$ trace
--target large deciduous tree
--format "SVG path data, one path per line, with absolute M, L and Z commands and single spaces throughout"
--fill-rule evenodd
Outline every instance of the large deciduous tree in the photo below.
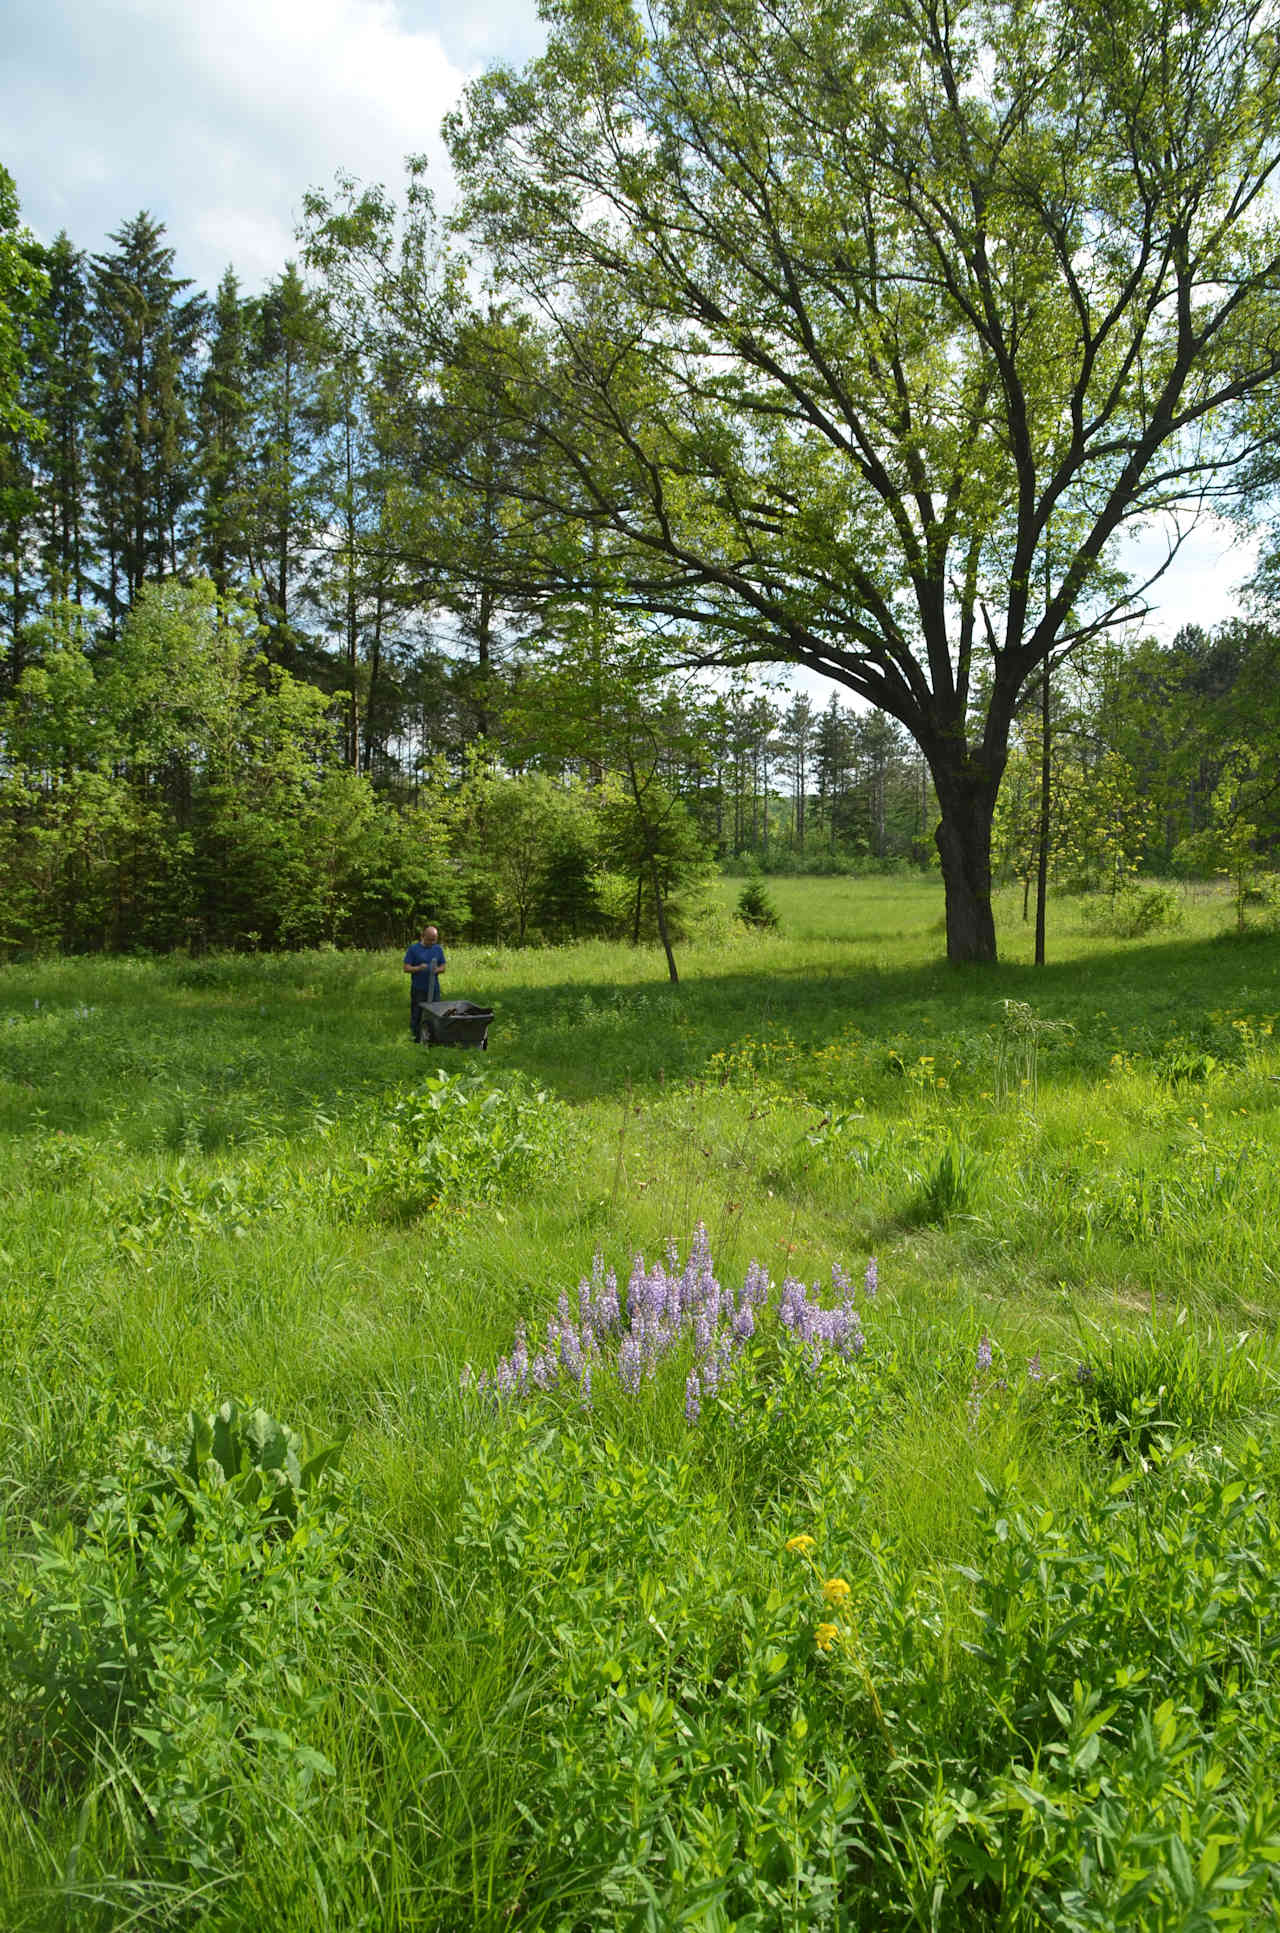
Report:
M 657 0 L 558 0 L 546 53 L 520 74 L 498 69 L 474 84 L 448 133 L 465 192 L 461 216 L 510 291 L 524 326 L 474 332 L 465 363 L 472 386 L 524 441 L 505 479 L 523 522 L 584 536 L 526 550 L 566 590 L 590 591 L 595 559 L 631 623 L 667 624 L 708 662 L 790 661 L 825 674 L 901 722 L 927 758 L 939 805 L 949 956 L 961 962 L 995 957 L 990 891 L 990 825 L 1017 700 L 1048 658 L 1141 608 L 1145 588 L 1117 576 L 1118 545 L 1154 521 L 1175 545 L 1187 515 L 1230 489 L 1258 417 L 1236 409 L 1280 372 L 1280 247 L 1271 181 L 1280 156 L 1280 53 L 1270 8 L 1247 0 Z

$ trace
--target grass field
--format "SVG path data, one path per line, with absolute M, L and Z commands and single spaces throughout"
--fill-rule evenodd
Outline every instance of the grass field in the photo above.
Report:
M 1003 964 L 958 972 L 942 962 L 941 888 L 918 880 L 775 880 L 781 931 L 689 944 L 673 989 L 658 954 L 601 944 L 523 953 L 451 947 L 448 989 L 496 1006 L 487 1056 L 413 1049 L 398 957 L 344 954 L 13 965 L 0 972 L 0 1563 L 0 1924 L 6 1927 L 560 1928 L 1264 1927 L 1280 1909 L 1276 1312 L 1280 1302 L 1280 937 L 1230 934 L 1226 901 L 1201 890 L 1171 935 L 1126 943 L 1088 938 L 1075 902 L 1052 907 L 1049 967 L 1035 970 L 1016 901 L 1000 906 Z M 247 1407 L 217 1438 L 183 1433 L 229 1398 Z M 254 1405 L 306 1439 L 293 1463 Z M 308 1450 L 341 1442 L 336 1468 L 303 1473 Z M 602 1318 L 608 1270 L 620 1277 L 621 1315 Z M 744 1290 L 751 1263 L 768 1272 L 767 1302 Z M 712 1259 L 685 1266 L 700 1224 Z

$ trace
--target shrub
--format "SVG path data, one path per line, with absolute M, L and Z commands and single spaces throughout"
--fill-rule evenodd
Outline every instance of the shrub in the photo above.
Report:
M 737 903 L 738 916 L 746 925 L 766 929 L 776 929 L 781 922 L 777 907 L 768 894 L 762 878 L 757 876 L 749 878 L 740 892 Z
M 359 1122 L 354 1157 L 325 1172 L 320 1185 L 325 1198 L 344 1218 L 367 1213 L 400 1218 L 443 1206 L 496 1197 L 536 1178 L 565 1147 L 570 1133 L 567 1111 L 517 1075 L 500 1084 L 480 1074 L 429 1075 L 414 1092 L 395 1092 L 366 1107 Z
M 1098 896 L 1085 904 L 1083 922 L 1088 932 L 1117 938 L 1138 938 L 1154 932 L 1176 929 L 1182 925 L 1184 917 L 1183 903 L 1175 889 L 1157 884 L 1132 885 L 1112 897 Z

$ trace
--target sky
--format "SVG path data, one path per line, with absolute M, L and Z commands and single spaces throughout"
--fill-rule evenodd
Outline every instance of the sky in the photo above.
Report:
M 0 159 L 16 180 L 25 221 L 45 240 L 65 228 L 76 246 L 97 252 L 115 228 L 144 208 L 166 224 L 179 272 L 210 292 L 231 264 L 247 292 L 262 287 L 298 249 L 294 233 L 307 189 L 331 187 L 338 171 L 396 186 L 406 153 L 426 152 L 439 201 L 448 202 L 451 184 L 438 126 L 469 78 L 495 59 L 521 63 L 538 50 L 544 33 L 532 0 L 278 0 L 0 0 L 5 55 L 0 64 Z M 1167 640 L 1186 622 L 1215 623 L 1239 607 L 1232 591 L 1249 572 L 1253 549 L 1233 543 L 1228 527 L 1208 525 L 1197 531 L 1153 595 L 1157 608 L 1143 629 Z
M 296 250 L 295 229 L 307 188 L 331 186 L 338 170 L 397 185 L 406 153 L 424 151 L 443 190 L 448 176 L 438 126 L 470 77 L 496 58 L 523 62 L 543 39 L 533 0 L 488 0 L 468 6 L 433 0 L 2 0 L 4 58 L 0 60 L 0 159 L 15 178 L 26 222 L 46 240 L 64 227 L 77 245 L 95 252 L 119 224 L 144 208 L 166 223 L 180 272 L 212 290 L 230 262 L 248 289 L 258 289 Z

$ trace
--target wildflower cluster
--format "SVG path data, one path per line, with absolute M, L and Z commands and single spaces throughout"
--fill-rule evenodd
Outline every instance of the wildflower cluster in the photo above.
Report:
M 832 1268 L 832 1286 L 841 1301 L 834 1308 L 825 1308 L 818 1299 L 819 1287 L 814 1283 L 812 1300 L 802 1283 L 790 1277 L 783 1283 L 778 1319 L 797 1342 L 807 1349 L 812 1366 L 816 1367 L 827 1349 L 833 1349 L 846 1360 L 859 1356 L 865 1348 L 865 1339 L 851 1281 L 838 1263 Z M 878 1289 L 877 1267 L 874 1257 L 868 1264 L 864 1286 L 867 1297 L 874 1299 Z
M 625 1291 L 597 1253 L 590 1278 L 581 1279 L 575 1304 L 563 1290 L 541 1346 L 531 1351 L 524 1324 L 518 1325 L 513 1349 L 494 1368 L 475 1377 L 469 1364 L 463 1373 L 463 1386 L 503 1401 L 522 1400 L 537 1392 L 565 1388 L 591 1403 L 593 1374 L 610 1369 L 623 1393 L 633 1397 L 674 1349 L 692 1344 L 692 1359 L 685 1386 L 685 1415 L 690 1427 L 699 1420 L 704 1400 L 714 1396 L 757 1328 L 769 1299 L 770 1281 L 764 1265 L 752 1261 L 738 1290 L 723 1288 L 715 1275 L 706 1229 L 699 1222 L 683 1268 L 673 1243 L 663 1261 L 648 1267 L 642 1254 L 636 1256 Z M 851 1360 L 866 1346 L 848 1277 L 837 1265 L 831 1275 L 840 1304 L 827 1310 L 792 1278 L 784 1282 L 778 1320 L 807 1351 L 815 1367 L 828 1348 Z M 874 1259 L 866 1271 L 865 1292 L 873 1298 L 878 1286 Z

